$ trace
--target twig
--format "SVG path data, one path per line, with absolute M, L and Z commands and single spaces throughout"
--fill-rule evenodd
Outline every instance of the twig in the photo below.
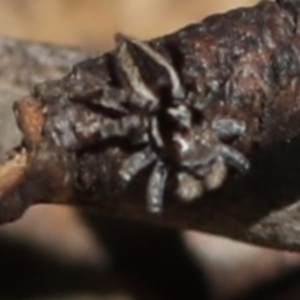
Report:
M 300 160 L 299 156 L 300 94 L 300 41 L 298 15 L 295 7 L 280 3 L 264 2 L 252 8 L 240 9 L 228 14 L 211 17 L 200 24 L 181 31 L 179 35 L 170 35 L 162 42 L 155 40 L 152 45 L 164 53 L 166 44 L 177 62 L 176 68 L 183 68 L 175 44 L 181 42 L 191 65 L 196 68 L 196 63 L 202 59 L 206 64 L 201 76 L 197 74 L 199 82 L 207 88 L 202 96 L 210 103 L 202 114 L 209 124 L 217 117 L 229 116 L 243 121 L 247 128 L 245 136 L 228 143 L 250 159 L 250 169 L 244 176 L 237 176 L 235 172 L 230 172 L 224 184 L 218 189 L 206 192 L 202 197 L 192 203 L 184 204 L 174 195 L 172 183 L 168 186 L 165 197 L 166 203 L 163 213 L 159 216 L 151 214 L 145 210 L 145 188 L 149 176 L 148 172 L 141 172 L 126 189 L 120 185 L 119 171 L 122 164 L 128 157 L 128 145 L 120 146 L 115 140 L 97 144 L 90 143 L 96 139 L 90 132 L 86 140 L 77 138 L 72 147 L 55 143 L 53 136 L 57 129 L 54 119 L 61 121 L 64 117 L 69 122 L 66 108 L 71 107 L 75 114 L 85 111 L 87 104 L 92 111 L 91 116 L 102 126 L 103 107 L 95 107 L 88 103 L 94 96 L 78 100 L 74 95 L 83 85 L 86 96 L 90 81 L 85 78 L 103 70 L 92 60 L 74 70 L 72 74 L 81 74 L 80 78 L 67 77 L 62 80 L 38 86 L 32 94 L 16 104 L 18 122 L 23 134 L 23 143 L 0 168 L 0 218 L 3 223 L 16 219 L 33 203 L 65 203 L 93 209 L 108 215 L 142 220 L 180 228 L 200 230 L 270 247 L 294 250 L 300 250 Z M 0 46 L 1 51 L 0 64 L 4 71 L 0 78 L 9 88 L 0 91 L 1 95 L 6 93 L 4 116 L 9 110 L 7 103 L 18 97 L 30 85 L 41 79 L 51 79 L 62 72 L 77 60 L 88 55 L 85 51 L 53 47 L 9 39 L 1 39 Z M 194 95 L 195 88 L 188 79 L 185 83 Z M 99 82 L 92 82 L 92 95 L 98 86 Z M 3 135 L 2 145 L 8 145 L 7 136 Z M 45 116 L 45 107 L 53 112 Z M 194 53 L 196 43 L 201 51 Z M 183 79 L 190 78 L 188 73 L 182 75 Z M 83 121 L 74 120 L 83 126 Z M 75 100 L 70 101 L 72 93 Z M 87 70 L 88 76 L 81 70 Z M 102 77 L 98 75 L 92 80 Z

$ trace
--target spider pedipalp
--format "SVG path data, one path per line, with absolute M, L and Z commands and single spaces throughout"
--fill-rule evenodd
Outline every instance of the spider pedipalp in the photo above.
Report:
M 177 183 L 176 194 L 182 202 L 189 202 L 193 201 L 198 198 L 200 198 L 203 194 L 205 189 L 202 180 L 186 172 L 179 172 L 177 175 Z

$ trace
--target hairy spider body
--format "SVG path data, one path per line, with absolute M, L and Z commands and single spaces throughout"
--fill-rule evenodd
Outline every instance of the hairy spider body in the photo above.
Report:
M 212 17 L 205 21 L 201 25 L 193 25 L 183 29 L 175 34 L 148 42 L 144 42 L 121 34 L 116 35 L 116 50 L 78 64 L 64 80 L 55 82 L 56 89 L 47 90 L 50 84 L 36 86 L 35 96 L 45 103 L 45 114 L 46 124 L 43 129 L 44 133 L 50 135 L 56 144 L 70 151 L 77 151 L 113 139 L 118 139 L 132 146 L 138 146 L 119 167 L 118 175 L 123 186 L 127 186 L 140 171 L 149 168 L 150 174 L 147 190 L 147 209 L 155 213 L 162 211 L 165 186 L 171 176 L 177 181 L 176 194 L 184 201 L 191 201 L 202 196 L 206 191 L 215 190 L 222 186 L 230 170 L 236 170 L 242 173 L 248 170 L 250 165 L 249 160 L 234 146 L 250 130 L 255 131 L 256 119 L 254 114 L 253 120 L 244 119 L 240 109 L 248 108 L 251 112 L 255 106 L 262 105 L 260 101 L 267 101 L 268 90 L 256 69 L 266 67 L 252 63 L 253 58 L 244 51 L 254 51 L 257 46 L 246 39 L 251 37 L 251 31 L 260 29 L 249 23 L 253 27 L 236 28 L 226 23 L 226 18 L 219 24 L 217 19 Z M 211 37 L 218 36 L 221 31 L 225 41 L 218 40 L 218 48 Z M 237 39 L 234 35 L 240 35 L 244 39 Z M 225 61 L 227 68 L 220 68 Z M 224 34 L 224 30 L 228 31 L 228 37 Z M 263 74 L 269 74 L 267 68 Z

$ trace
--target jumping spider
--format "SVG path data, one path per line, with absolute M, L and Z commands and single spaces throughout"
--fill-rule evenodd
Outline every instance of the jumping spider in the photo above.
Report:
M 152 164 L 153 166 L 147 189 L 147 207 L 150 212 L 157 213 L 162 212 L 164 190 L 169 173 L 174 171 L 177 175 L 177 194 L 182 200 L 189 201 L 201 196 L 204 190 L 212 190 L 221 186 L 226 176 L 227 170 L 227 164 L 243 172 L 249 168 L 249 162 L 243 154 L 231 147 L 222 143 L 220 139 L 242 136 L 246 129 L 244 123 L 230 118 L 217 120 L 210 124 L 194 124 L 192 113 L 193 109 L 186 99 L 186 94 L 176 70 L 166 58 L 145 43 L 119 34 L 117 38 L 117 50 L 116 55 L 122 71 L 132 90 L 143 99 L 143 106 L 148 112 L 147 145 L 143 150 L 132 155 L 123 165 L 119 173 L 124 182 L 129 182 L 137 173 Z M 146 68 L 147 64 L 153 67 L 153 74 Z M 146 78 L 152 75 L 157 78 Z
M 72 117 L 59 117 L 60 122 L 56 122 L 53 118 L 49 118 L 55 123 L 48 127 L 56 129 L 51 131 L 55 140 L 60 140 L 65 147 L 71 147 L 76 146 L 77 140 L 97 136 L 99 140 L 108 139 L 115 136 L 123 137 L 132 144 L 140 144 L 139 151 L 132 154 L 122 165 L 119 171 L 120 180 L 126 185 L 130 183 L 133 177 L 146 168 L 152 167 L 147 189 L 147 207 L 150 212 L 157 213 L 162 212 L 164 189 L 170 174 L 175 175 L 177 182 L 177 195 L 184 201 L 190 201 L 201 196 L 205 190 L 213 190 L 219 188 L 225 180 L 229 165 L 242 173 L 249 168 L 249 163 L 246 157 L 237 150 L 221 141 L 239 137 L 245 133 L 246 127 L 244 123 L 229 117 L 223 118 L 210 122 L 195 117 L 195 112 L 205 108 L 189 100 L 187 93 L 175 68 L 167 56 L 163 55 L 147 43 L 119 34 L 116 39 L 117 50 L 109 54 L 113 59 L 115 67 L 122 83 L 119 89 L 105 82 L 101 96 L 90 100 L 93 104 L 112 111 L 121 116 L 112 118 L 89 113 L 85 115 L 84 109 L 75 111 L 74 105 L 68 111 L 61 113 Z M 72 91 L 73 95 L 78 90 L 79 95 L 82 90 L 88 90 L 76 84 Z M 82 76 L 73 71 L 70 78 L 77 76 L 82 81 Z M 70 125 L 67 119 L 82 120 Z M 68 94 L 69 99 L 77 96 Z M 102 80 L 98 74 L 95 80 Z M 135 130 L 138 134 L 132 134 Z

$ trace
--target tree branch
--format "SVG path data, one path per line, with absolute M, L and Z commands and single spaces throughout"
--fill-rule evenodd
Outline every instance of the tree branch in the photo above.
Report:
M 282 1 L 281 5 L 271 2 L 264 2 L 252 8 L 236 10 L 232 13 L 213 17 L 200 24 L 197 28 L 210 28 L 203 43 L 207 49 L 213 44 L 227 58 L 234 55 L 234 46 L 222 48 L 221 40 L 231 46 L 242 39 L 237 30 L 249 33 L 249 43 L 242 49 L 245 53 L 239 61 L 235 61 L 234 70 L 228 75 L 221 74 L 214 79 L 220 82 L 225 75 L 231 89 L 226 96 L 243 103 L 237 113 L 243 117 L 250 130 L 235 146 L 251 159 L 251 170 L 243 176 L 229 175 L 224 185 L 216 191 L 209 192 L 193 203 L 183 204 L 172 194 L 172 188 L 167 188 L 165 209 L 162 215 L 150 215 L 145 208 L 145 188 L 148 174 L 143 172 L 127 189 L 119 187 L 117 171 L 128 154 L 113 143 L 110 147 L 87 149 L 75 153 L 53 145 L 40 131 L 46 122 L 41 104 L 33 93 L 16 104 L 18 120 L 24 139 L 23 145 L 11 153 L 9 158 L 0 166 L 0 219 L 2 223 L 15 220 L 33 203 L 61 203 L 93 209 L 107 215 L 141 220 L 180 228 L 204 231 L 260 245 L 283 249 L 300 250 L 300 141 L 299 137 L 300 113 L 300 69 L 299 65 L 300 43 L 298 12 L 285 4 L 289 1 Z M 28 87 L 40 81 L 56 78 L 62 74 L 73 64 L 89 55 L 88 51 L 71 49 L 4 38 L 0 39 L 0 58 L 1 140 L 1 148 L 7 150 L 20 138 L 11 114 L 11 105 L 13 101 L 28 93 Z M 65 84 L 64 80 L 46 84 L 45 96 L 54 95 L 58 85 Z M 207 119 L 224 112 L 219 107 L 208 111 Z M 220 65 L 218 61 L 216 66 L 209 65 L 210 71 L 226 69 L 226 65 Z M 242 73 L 236 70 L 247 71 L 249 75 L 245 81 Z M 229 38 L 227 28 L 235 28 Z M 255 30 L 246 27 L 255 24 Z M 224 30 L 220 37 L 220 32 L 217 28 Z M 211 52 L 201 54 L 209 56 Z

